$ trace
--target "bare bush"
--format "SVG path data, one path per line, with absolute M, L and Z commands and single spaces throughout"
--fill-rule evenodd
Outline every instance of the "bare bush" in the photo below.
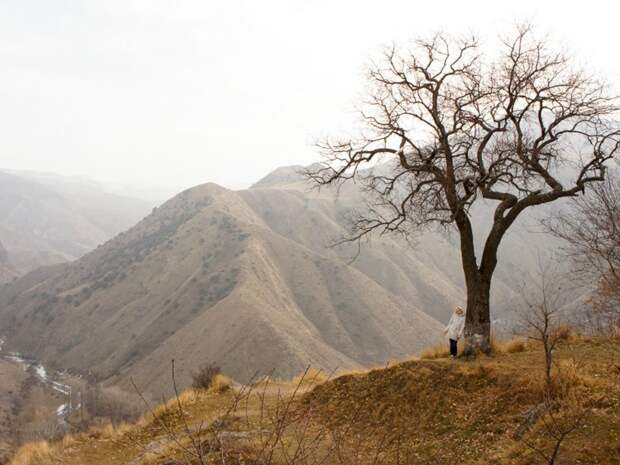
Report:
M 615 170 L 608 175 L 606 182 L 595 185 L 587 195 L 574 200 L 568 212 L 562 212 L 545 223 L 549 231 L 565 241 L 564 253 L 571 259 L 574 266 L 575 275 L 588 283 L 593 283 L 594 290 L 588 302 L 589 307 L 585 314 L 584 322 L 587 329 L 593 334 L 603 337 L 603 347 L 609 354 L 611 364 L 620 370 L 620 288 L 620 174 Z
M 524 444 L 535 453 L 542 461 L 545 465 L 555 465 L 559 458 L 562 445 L 568 440 L 571 435 L 575 434 L 584 423 L 589 410 L 579 403 L 573 401 L 547 406 L 538 423 L 538 428 L 530 435 L 523 440 Z
M 569 336 L 570 330 L 564 321 L 562 308 L 566 303 L 565 278 L 550 272 L 549 268 L 541 265 L 539 274 L 529 288 L 523 290 L 522 295 L 524 306 L 520 312 L 520 318 L 518 322 L 516 331 L 531 340 L 540 343 L 544 354 L 545 398 L 551 398 L 553 394 L 553 385 L 552 370 L 554 362 L 553 356 L 558 344 Z
M 185 403 L 190 397 L 177 392 L 173 363 L 172 376 L 176 396 L 162 408 L 154 409 L 144 400 L 155 425 L 159 426 L 165 433 L 171 446 L 166 449 L 166 463 L 189 465 L 223 464 L 230 465 L 252 464 L 269 465 L 281 464 L 294 465 L 308 465 L 331 464 L 338 465 L 391 463 L 399 465 L 412 465 L 416 463 L 409 438 L 403 429 L 384 425 L 366 425 L 363 436 L 354 431 L 361 413 L 361 405 L 356 409 L 348 410 L 349 421 L 343 423 L 331 422 L 318 412 L 312 402 L 304 402 L 304 394 L 315 386 L 312 380 L 326 381 L 324 375 L 316 376 L 309 369 L 285 391 L 268 378 L 246 384 L 230 391 L 230 402 L 217 417 L 209 421 L 197 417 L 193 422 Z M 373 435 L 372 427 L 378 428 Z
M 204 365 L 198 369 L 198 371 L 191 373 L 192 381 L 192 388 L 198 390 L 208 390 L 212 385 L 216 376 L 222 373 L 221 369 L 218 365 L 211 363 Z
M 136 394 L 125 391 L 115 386 L 104 386 L 100 383 L 74 383 L 72 391 L 75 395 L 72 400 L 71 413 L 67 421 L 74 430 L 84 430 L 96 424 L 107 423 L 114 425 L 134 421 L 140 417 L 144 410 L 141 400 Z
M 93 416 L 107 419 L 114 424 L 136 420 L 143 411 L 139 398 L 132 394 L 128 393 L 117 387 L 103 387 L 100 385 L 96 385 L 90 389 L 87 389 L 84 399 L 84 404 L 90 411 Z
M 526 420 L 516 436 L 547 465 L 556 465 L 561 447 L 582 425 L 589 410 L 578 398 L 574 391 L 579 382 L 578 364 L 574 359 L 569 368 L 556 363 L 554 356 L 560 342 L 568 340 L 572 337 L 573 331 L 566 323 L 562 309 L 567 302 L 567 285 L 566 278 L 552 272 L 549 267 L 541 267 L 535 288 L 523 292 L 522 296 L 525 306 L 521 313 L 521 330 L 529 340 L 539 343 L 544 353 L 543 401 L 526 413 Z M 536 426 L 530 435 L 524 433 L 534 426 Z
M 16 442 L 20 444 L 31 442 L 47 440 L 54 440 L 58 439 L 64 435 L 66 431 L 55 416 L 50 418 L 42 418 L 29 422 L 13 432 Z
M 594 285 L 595 290 L 589 302 L 591 308 L 585 318 L 590 330 L 597 334 L 609 335 L 620 331 L 620 176 L 617 171 L 611 171 L 604 182 L 593 185 L 586 195 L 573 200 L 568 211 L 563 211 L 543 223 L 550 232 L 564 241 L 565 245 L 563 249 L 567 257 L 572 260 L 574 276 Z

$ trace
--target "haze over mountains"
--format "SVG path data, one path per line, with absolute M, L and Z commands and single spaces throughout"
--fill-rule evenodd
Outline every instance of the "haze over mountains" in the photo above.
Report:
M 8 259 L 8 253 L 0 241 L 0 283 L 3 283 L 11 281 L 16 278 L 17 278 L 18 274 L 11 264 Z
M 232 191 L 213 184 L 200 185 L 175 196 L 136 225 L 74 262 L 38 269 L 0 290 L 0 325 L 8 346 L 57 367 L 94 372 L 99 379 L 127 385 L 130 376 L 156 394 L 170 389 L 169 371 L 161 368 L 175 358 L 181 383 L 188 384 L 190 372 L 205 362 L 218 362 L 230 376 L 243 382 L 255 374 L 295 375 L 309 364 L 329 370 L 374 365 L 409 355 L 440 339 L 442 329 L 454 306 L 463 303 L 463 284 L 456 239 L 431 231 L 419 237 L 416 248 L 389 236 L 366 243 L 356 261 L 349 261 L 356 251 L 353 245 L 328 247 L 346 232 L 348 213 L 362 206 L 360 193 L 349 185 L 337 195 L 331 190 L 311 191 L 298 173 L 299 167 L 284 167 L 274 171 L 248 190 Z M 494 289 L 494 317 L 499 319 L 536 263 L 538 251 L 532 244 L 541 238 L 521 224 L 506 240 Z M 70 232 L 97 225 L 100 231 L 111 231 L 119 224 L 105 226 L 84 215 Z
M 4 248 L 4 253 L 0 255 L 0 283 L 42 266 L 74 260 L 137 222 L 153 208 L 153 203 L 108 193 L 95 183 L 84 179 L 29 172 L 12 172 L 0 171 L 0 240 Z

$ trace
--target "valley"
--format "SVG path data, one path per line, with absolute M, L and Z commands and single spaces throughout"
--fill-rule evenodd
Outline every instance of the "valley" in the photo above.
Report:
M 565 5 L 529 0 L 489 5 L 484 2 L 326 2 L 82 1 L 2 0 L 0 10 L 0 465 L 620 465 L 620 99 L 617 24 L 620 8 L 612 3 Z
M 0 171 L 0 284 L 12 281 L 17 277 L 42 266 L 47 266 L 74 260 L 135 223 L 148 213 L 156 204 L 146 201 L 112 194 L 96 183 L 87 179 L 67 177 L 57 175 L 31 172 L 7 171 Z
M 188 386 L 191 372 L 204 363 L 216 363 L 235 380 L 244 381 L 257 374 L 291 377 L 310 365 L 330 371 L 380 365 L 415 353 L 439 340 L 442 327 L 456 305 L 462 304 L 463 280 L 458 263 L 459 253 L 452 236 L 430 231 L 420 235 L 413 246 L 394 237 L 377 238 L 365 245 L 357 256 L 356 244 L 332 245 L 346 234 L 348 216 L 363 205 L 356 189 L 309 191 L 298 167 L 279 168 L 247 190 L 233 191 L 209 183 L 180 193 L 137 224 L 74 262 L 41 268 L 0 289 L 0 325 L 7 331 L 7 346 L 56 368 L 92 372 L 99 380 L 129 389 L 132 377 L 156 397 L 172 393 L 168 373 L 160 368 L 176 360 L 181 387 Z M 494 319 L 499 323 L 510 317 L 511 302 L 535 269 L 540 250 L 522 245 L 535 242 L 536 234 L 525 223 L 506 239 L 505 258 L 494 285 Z
M 34 441 L 44 438 L 53 438 L 68 431 L 68 426 L 65 422 L 65 417 L 71 412 L 70 401 L 70 386 L 66 385 L 51 378 L 44 367 L 36 362 L 25 360 L 18 354 L 5 352 L 0 349 L 0 461 L 6 459 L 17 446 L 29 441 Z

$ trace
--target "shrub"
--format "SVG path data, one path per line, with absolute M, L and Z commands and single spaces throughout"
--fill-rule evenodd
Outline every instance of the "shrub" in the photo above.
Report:
M 232 387 L 232 383 L 231 379 L 221 374 L 217 374 L 213 379 L 211 385 L 209 389 L 214 392 L 221 393 L 228 391 Z
M 92 400 L 92 396 L 95 396 L 93 413 L 95 417 L 103 418 L 108 420 L 114 425 L 135 420 L 139 417 L 143 410 L 143 406 L 140 399 L 134 394 L 126 392 L 116 387 L 105 387 L 89 391 Z
M 72 390 L 76 395 L 73 401 L 79 401 L 79 407 L 74 406 L 68 421 L 76 431 L 83 431 L 94 425 L 99 425 L 109 423 L 114 427 L 123 423 L 134 421 L 140 417 L 144 410 L 143 402 L 139 396 L 131 392 L 127 392 L 116 386 L 104 386 L 100 383 L 77 380 L 72 383 Z
M 192 380 L 192 387 L 196 390 L 208 390 L 212 385 L 216 376 L 221 374 L 221 368 L 215 364 L 209 363 L 199 368 L 197 372 L 191 372 Z
M 529 389 L 538 397 L 547 402 L 563 402 L 569 399 L 580 399 L 583 395 L 584 389 L 596 387 L 601 381 L 588 375 L 582 364 L 573 359 L 567 359 L 555 364 L 553 370 L 550 375 L 550 379 L 549 383 L 543 378 L 536 376 L 528 380 Z
M 571 327 L 567 325 L 560 325 L 556 330 L 556 336 L 558 340 L 562 341 L 573 342 L 578 339 L 578 335 L 575 330 Z
M 527 347 L 525 339 L 516 338 L 511 340 L 504 343 L 502 348 L 503 352 L 508 353 L 513 353 L 524 352 Z
M 446 358 L 450 356 L 448 343 L 446 342 L 428 348 L 421 352 L 420 357 L 422 359 L 429 359 Z M 459 352 L 463 345 L 464 344 L 459 344 Z

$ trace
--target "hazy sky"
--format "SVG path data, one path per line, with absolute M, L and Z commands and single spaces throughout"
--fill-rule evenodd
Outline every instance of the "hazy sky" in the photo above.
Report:
M 502 2 L 494 1 L 327 1 L 101 0 L 0 0 L 0 168 L 40 170 L 138 185 L 188 186 L 211 180 L 232 188 L 247 185 L 277 166 L 312 162 L 316 156 L 312 143 L 315 137 L 345 129 L 354 122 L 353 108 L 362 89 L 364 66 L 382 45 L 443 29 L 455 33 L 477 31 L 487 42 L 519 20 L 529 19 L 541 31 L 564 43 L 582 61 L 620 87 L 620 8 L 610 1 L 567 2 L 535 1 Z

